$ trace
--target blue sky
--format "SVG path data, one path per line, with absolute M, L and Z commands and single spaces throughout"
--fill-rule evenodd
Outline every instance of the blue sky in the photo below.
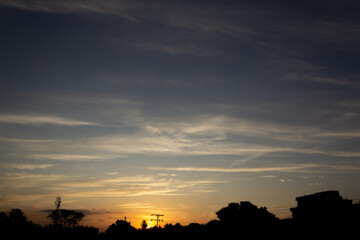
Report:
M 104 228 L 120 217 L 127 216 L 136 227 L 142 219 L 150 219 L 150 214 L 159 212 L 165 215 L 165 222 L 206 222 L 215 218 L 215 212 L 228 203 L 248 200 L 259 206 L 265 206 L 279 217 L 289 217 L 296 196 L 335 188 L 345 197 L 359 201 L 360 114 L 359 73 L 360 33 L 359 3 L 355 1 L 119 1 L 112 0 L 94 1 L 16 1 L 0 0 L 0 77 L 1 81 L 0 96 L 0 206 L 2 210 L 19 207 L 39 222 L 47 220 L 40 212 L 54 207 L 55 196 L 63 196 L 63 208 L 87 210 L 84 223 Z

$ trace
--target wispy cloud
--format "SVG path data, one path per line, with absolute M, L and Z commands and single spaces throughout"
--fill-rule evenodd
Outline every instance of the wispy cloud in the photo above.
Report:
M 250 9 L 243 5 L 241 9 L 239 6 L 235 12 L 231 4 L 220 6 L 221 10 L 219 12 L 219 5 L 205 4 L 207 5 L 199 5 L 195 4 L 190 8 L 188 8 L 178 5 L 175 11 L 170 11 L 169 18 L 169 23 L 175 26 L 194 31 L 201 32 L 201 34 L 214 35 L 223 37 L 224 35 L 236 38 L 239 40 L 250 40 L 260 34 L 258 31 L 256 31 L 248 26 L 232 21 L 241 14 L 243 16 L 249 14 L 246 12 Z M 252 8 L 252 14 L 257 14 L 260 12 Z
M 145 129 L 152 133 L 161 134 L 171 134 L 176 136 L 187 135 L 192 135 L 215 138 L 218 140 L 224 139 L 229 135 L 237 135 L 257 137 L 289 141 L 300 141 L 304 140 L 304 136 L 317 130 L 309 127 L 305 128 L 303 127 L 289 126 L 282 124 L 271 123 L 263 121 L 254 121 L 226 116 L 218 116 L 214 115 L 212 116 L 197 117 L 188 122 L 184 121 L 172 122 L 149 122 L 145 125 Z M 305 140 L 309 142 L 309 139 Z
M 314 163 L 310 163 L 308 164 L 296 164 L 272 167 L 259 167 L 227 168 L 221 168 L 199 167 L 148 167 L 149 170 L 161 171 L 190 172 L 207 172 L 230 173 L 256 173 L 279 172 L 297 172 L 308 173 L 315 172 L 313 173 L 338 172 L 359 172 L 360 168 L 359 164 L 349 163 L 351 164 L 342 164 L 330 163 L 326 164 Z M 277 177 L 274 175 L 266 175 L 262 178 L 272 178 Z
M 198 30 L 205 32 L 212 33 L 227 34 L 242 38 L 244 34 L 246 36 L 257 34 L 252 30 L 224 20 L 224 16 L 234 15 L 235 16 L 248 14 L 248 9 L 242 5 L 242 11 L 234 11 L 233 5 L 226 5 L 221 7 L 221 11 L 219 11 L 219 5 L 210 3 L 206 4 L 193 4 L 170 2 L 164 3 L 156 2 L 151 4 L 147 1 L 143 0 L 94 0 L 90 1 L 84 0 L 66 0 L 58 1 L 34 0 L 30 2 L 25 0 L 1 0 L 0 5 L 14 7 L 32 11 L 43 11 L 51 13 L 87 13 L 112 15 L 124 17 L 131 20 L 138 21 L 149 18 L 179 27 Z M 251 15 L 255 15 L 256 9 L 252 8 Z
M 142 49 L 152 52 L 160 52 L 172 55 L 185 55 L 202 56 L 206 56 L 219 55 L 219 51 L 217 51 L 214 49 L 207 48 L 203 46 L 197 44 L 191 43 L 167 43 L 165 42 L 161 43 L 156 42 L 152 43 L 148 43 L 134 44 L 135 48 Z
M 74 161 L 91 160 L 101 160 L 105 158 L 101 156 L 89 155 L 70 154 L 33 154 L 31 155 L 27 155 L 28 158 L 37 159 L 41 159 L 58 160 L 71 161 L 76 160 Z
M 85 121 L 81 121 L 65 118 L 55 116 L 39 115 L 24 115 L 18 114 L 20 115 L 12 114 L 0 114 L 0 123 L 13 123 L 17 124 L 34 125 L 48 124 L 57 125 L 72 126 L 85 125 L 89 126 L 96 125 L 98 124 L 90 122 Z
M 291 23 L 291 22 L 283 24 L 283 30 L 290 33 L 294 33 L 305 36 L 309 39 L 314 40 L 318 40 L 330 42 L 341 43 L 358 43 L 360 34 L 359 26 L 359 22 L 355 21 L 351 22 L 337 19 L 338 20 L 327 20 L 322 19 L 318 20 L 311 20 L 304 22 Z
M 308 74 L 297 72 L 293 72 L 286 74 L 283 78 L 284 80 L 297 81 L 306 81 L 322 83 L 327 84 L 341 85 L 342 86 L 355 87 L 359 88 L 360 87 L 360 83 L 355 81 L 351 81 L 346 79 L 340 78 L 328 77 L 320 75 L 312 74 Z
M 104 138 L 92 139 L 88 139 L 88 144 L 96 149 L 114 154 L 137 154 L 139 153 L 155 155 L 207 155 L 245 155 L 257 153 L 291 152 L 295 152 L 307 154 L 312 154 L 316 153 L 323 154 L 332 154 L 313 148 L 299 148 L 283 146 L 259 145 L 227 141 L 216 138 L 199 138 L 195 139 L 185 136 L 172 137 L 166 136 L 123 136 L 119 135 Z
M 108 0 L 104 1 L 100 1 L 92 0 L 94 1 L 76 0 L 67 0 L 57 1 L 35 0 L 30 2 L 25 0 L 17 0 L 13 1 L 9 0 L 4 0 L 0 2 L 0 5 L 14 7 L 23 9 L 31 11 L 42 11 L 52 13 L 90 13 L 103 14 L 122 15 L 127 16 L 123 11 L 137 5 L 130 2 L 132 1 L 121 0 L 123 1 Z
M 67 0 L 57 1 L 35 0 L 30 2 L 23 0 L 13 1 L 5 0 L 0 3 L 1 5 L 19 8 L 30 11 L 42 11 L 56 14 L 60 13 L 83 14 L 100 14 L 121 17 L 134 22 L 139 23 L 150 21 L 156 23 L 167 29 L 167 31 L 162 31 L 152 34 L 151 38 L 145 43 L 134 38 L 129 45 L 135 48 L 153 52 L 154 51 L 174 55 L 185 55 L 202 56 L 223 55 L 218 47 L 219 43 L 204 45 L 204 41 L 209 42 L 209 40 L 216 42 L 220 39 L 227 41 L 226 38 L 234 38 L 238 40 L 247 41 L 254 39 L 259 33 L 250 27 L 240 23 L 235 18 L 249 14 L 245 5 L 235 11 L 231 4 L 222 6 L 220 11 L 218 4 L 206 3 L 194 3 L 158 2 L 152 3 L 142 0 L 123 0 L 119 1 L 113 0 L 93 1 L 79 0 Z M 123 38 L 116 40 L 112 38 L 112 42 L 123 42 Z M 255 15 L 256 10 L 252 7 L 251 16 Z
M 147 204 L 145 204 L 136 202 L 134 203 L 120 204 L 119 206 L 123 208 L 141 209 L 155 208 L 155 206 Z
M 126 186 L 132 188 L 130 187 L 136 188 L 134 187 L 146 186 L 150 187 L 157 184 L 155 183 L 159 182 L 153 177 L 141 175 L 137 175 L 133 176 L 117 177 L 112 177 L 96 179 L 78 179 L 78 181 L 64 182 L 58 183 L 58 187 L 59 186 L 67 188 L 85 188 L 102 187 L 106 188 L 113 187 Z
M 242 161 L 248 161 L 274 153 L 281 153 L 318 154 L 337 157 L 360 156 L 359 150 L 352 149 L 343 150 L 339 148 L 335 150 L 326 144 L 331 143 L 331 139 L 346 138 L 358 138 L 358 133 L 353 131 L 336 129 L 326 130 L 311 126 L 306 127 L 257 121 L 251 121 L 239 118 L 221 116 L 195 117 L 189 120 L 177 121 L 151 121 L 140 120 L 135 127 L 138 131 L 132 134 L 118 133 L 105 136 L 86 138 L 61 140 L 51 139 L 40 140 L 32 139 L 0 138 L 2 142 L 16 146 L 16 152 L 10 154 L 27 158 L 45 160 L 96 160 L 126 158 L 132 154 L 143 154 L 171 156 L 232 155 L 241 156 Z M 255 138 L 258 140 L 252 143 L 245 141 L 246 137 Z M 238 138 L 234 141 L 234 137 Z
M 55 181 L 64 179 L 66 177 L 62 175 L 57 175 L 51 174 L 53 175 L 45 174 L 32 174 L 21 172 L 23 173 L 9 173 L 2 177 L 0 177 L 0 180 L 13 181 L 18 181 L 16 180 L 22 181 L 26 180 L 25 181 L 24 183 L 33 184 L 35 185 L 39 182 Z M 31 180 L 30 182 L 28 181 Z
M 132 193 L 129 193 L 124 196 L 134 197 L 138 196 L 153 195 L 171 196 L 184 195 L 190 195 L 187 193 L 179 193 L 177 189 L 162 189 L 158 190 L 144 190 Z
M 39 144 L 43 143 L 46 144 L 50 144 L 50 143 L 58 141 L 59 140 L 51 139 L 36 139 L 30 138 L 32 139 L 20 138 L 8 138 L 0 137 L 0 141 L 9 143 L 20 144 Z
M 308 169 L 321 167 L 317 164 L 299 164 L 301 165 L 287 166 L 273 167 L 251 168 L 217 168 L 195 167 L 179 167 L 175 168 L 157 167 L 150 167 L 147 169 L 154 170 L 175 171 L 196 172 L 212 172 L 233 173 L 247 172 L 252 173 L 273 172 L 292 172 L 296 171 L 299 172 L 304 171 L 308 171 Z
M 4 176 L 0 177 L 0 190 L 5 188 L 8 193 L 7 198 L 17 199 L 25 201 L 30 201 L 41 198 L 47 198 L 52 197 L 58 194 L 69 199 L 89 197 L 107 197 L 111 198 L 122 197 L 136 197 L 152 195 L 163 196 L 174 196 L 194 194 L 203 189 L 208 190 L 212 190 L 211 185 L 229 182 L 225 180 L 185 180 L 171 176 L 166 177 L 162 176 L 150 176 L 140 175 L 132 176 L 96 178 L 86 178 L 79 176 L 74 176 L 47 174 L 32 174 L 23 172 L 21 173 L 9 173 Z M 139 208 L 141 206 L 131 206 Z M 29 190 L 23 191 L 24 188 Z M 123 207 L 131 207 L 130 205 Z
M 111 175 L 119 175 L 119 172 L 109 172 L 107 173 L 104 174 Z
M 25 164 L 7 163 L 0 163 L 0 168 L 13 169 L 28 170 L 41 169 L 45 169 L 50 168 L 54 166 L 54 164 Z
M 274 175 L 266 175 L 262 176 L 262 178 L 276 178 L 276 176 Z
M 163 191 L 171 190 L 172 191 L 174 190 L 179 191 L 188 188 L 199 186 L 226 183 L 230 180 L 184 180 L 176 178 L 173 178 L 173 176 L 163 177 L 156 177 L 140 175 L 136 176 L 120 177 L 107 178 L 99 179 L 79 180 L 75 182 L 66 182 L 58 183 L 57 186 L 68 188 L 84 188 L 82 189 L 97 187 L 110 188 L 114 188 L 127 190 L 126 195 L 129 196 L 135 196 L 139 194 L 138 191 L 142 194 L 148 194 L 144 192 L 146 192 L 149 190 L 154 191 L 156 194 L 159 189 L 161 191 L 158 193 L 163 193 Z
M 189 195 L 184 193 L 179 193 L 178 190 L 174 189 L 141 189 L 137 188 L 139 189 L 126 189 L 122 190 L 116 189 L 92 190 L 72 191 L 70 191 L 66 192 L 62 195 L 72 197 L 82 197 L 80 198 L 89 197 L 135 197 L 151 195 L 164 196 L 166 196 Z

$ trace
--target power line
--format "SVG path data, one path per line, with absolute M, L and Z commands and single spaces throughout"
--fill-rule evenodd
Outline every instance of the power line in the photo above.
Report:
M 159 218 L 165 216 L 161 214 L 151 214 L 151 216 L 155 216 L 157 218 L 155 219 L 151 219 L 151 221 L 156 220 L 156 226 L 158 229 L 159 225 L 159 222 L 164 222 L 162 221 L 164 220 Z

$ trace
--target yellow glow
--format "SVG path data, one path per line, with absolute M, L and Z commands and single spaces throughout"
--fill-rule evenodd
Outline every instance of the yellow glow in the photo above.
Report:
M 150 220 L 152 219 L 148 219 L 147 221 L 147 225 L 146 229 L 152 228 L 156 226 L 156 222 L 152 221 Z

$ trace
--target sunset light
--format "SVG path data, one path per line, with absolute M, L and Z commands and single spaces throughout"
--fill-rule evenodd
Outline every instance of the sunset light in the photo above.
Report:
M 155 225 L 154 223 L 150 223 L 147 225 L 147 229 L 153 228 Z
M 205 233 L 215 239 L 229 239 L 219 233 L 225 229 L 240 231 L 242 224 L 258 234 L 261 227 L 270 232 L 296 237 L 295 229 L 302 224 L 305 215 L 314 222 L 330 218 L 356 219 L 353 215 L 342 215 L 344 211 L 357 213 L 360 194 L 360 1 L 350 0 L 279 1 L 257 0 L 252 1 L 114 0 L 0 0 L 0 227 L 19 233 L 17 223 L 26 224 L 31 221 L 43 234 L 39 239 L 52 239 L 51 230 L 65 233 L 68 228 L 78 234 L 85 229 L 97 240 L 124 239 L 135 234 L 144 240 L 164 233 L 163 239 L 177 232 L 181 237 Z M 321 216 L 311 213 L 319 211 L 310 206 L 328 206 L 328 202 L 336 202 L 338 208 Z M 59 196 L 62 203 L 57 207 L 54 203 Z M 128 236 L 118 236 L 121 231 L 127 231 Z M 261 222 L 257 227 L 249 225 Z M 250 234 L 242 239 L 250 239 Z

